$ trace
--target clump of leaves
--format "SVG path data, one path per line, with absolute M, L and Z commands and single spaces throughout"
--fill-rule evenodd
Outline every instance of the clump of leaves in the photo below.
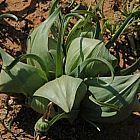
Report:
M 78 117 L 82 118 L 93 124 L 94 121 L 101 122 L 117 122 L 123 120 L 131 113 L 135 106 L 136 102 L 136 96 L 137 92 L 140 92 L 140 72 L 134 75 L 130 75 L 140 66 L 140 62 L 139 60 L 133 65 L 125 69 L 117 71 L 115 69 L 117 65 L 117 60 L 114 56 L 110 54 L 109 49 L 133 18 L 140 16 L 138 12 L 132 14 L 128 17 L 108 43 L 106 45 L 101 38 L 100 27 L 99 20 L 95 13 L 94 9 L 89 8 L 86 10 L 74 10 L 70 13 L 63 15 L 59 6 L 59 0 L 54 0 L 50 11 L 50 15 L 46 21 L 45 21 L 30 34 L 27 41 L 28 45 L 27 54 L 22 55 L 15 59 L 1 49 L 0 52 L 3 62 L 2 69 L 0 75 L 0 92 L 22 94 L 26 96 L 28 105 L 36 111 L 43 114 L 36 124 L 35 127 L 36 132 L 46 132 L 58 119 L 66 118 L 72 122 L 74 120 Z M 75 17 L 78 19 L 76 23 L 67 34 L 67 30 L 71 17 Z M 27 59 L 27 64 L 20 62 L 24 59 Z M 95 24 L 92 24 L 94 19 Z

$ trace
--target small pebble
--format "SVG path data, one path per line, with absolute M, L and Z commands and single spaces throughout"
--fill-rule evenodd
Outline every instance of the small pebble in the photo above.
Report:
M 26 20 L 22 20 L 20 24 L 21 29 L 22 28 L 26 28 L 25 27 L 27 23 L 27 21 Z
M 45 21 L 45 18 L 42 16 L 40 16 L 39 19 L 41 22 Z
M 39 3 L 36 3 L 36 7 L 39 7 Z
M 43 10 L 45 12 L 49 11 L 48 10 L 48 7 L 44 7 Z

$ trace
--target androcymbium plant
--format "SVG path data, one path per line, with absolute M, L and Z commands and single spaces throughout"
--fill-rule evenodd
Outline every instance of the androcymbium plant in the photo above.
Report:
M 35 131 L 42 132 L 46 132 L 54 123 L 60 119 L 65 118 L 72 122 L 78 117 L 80 117 L 92 123 L 96 121 L 99 122 L 108 122 L 112 123 L 121 121 L 131 114 L 134 109 L 139 109 L 139 103 L 136 97 L 138 92 L 140 92 L 140 73 L 132 75 L 132 74 L 140 65 L 139 59 L 131 66 L 126 69 L 114 71 L 117 65 L 117 60 L 109 51 L 109 49 L 128 24 L 134 17 L 136 18 L 140 15 L 139 12 L 132 13 L 126 20 L 110 41 L 106 44 L 104 44 L 100 30 L 99 20 L 94 9 L 89 8 L 86 10 L 74 10 L 70 13 L 63 15 L 59 6 L 59 0 L 53 1 L 53 2 L 49 17 L 29 35 L 28 39 L 27 54 L 22 55 L 15 59 L 0 48 L 0 52 L 3 62 L 2 69 L 0 75 L 0 92 L 4 92 L 8 94 L 12 93 L 25 95 L 27 100 L 27 105 L 43 115 L 38 121 L 35 126 Z M 76 24 L 69 31 L 68 28 L 71 17 L 75 17 L 77 20 Z M 27 59 L 27 64 L 20 62 L 24 59 Z M 93 24 L 93 18 L 95 22 Z

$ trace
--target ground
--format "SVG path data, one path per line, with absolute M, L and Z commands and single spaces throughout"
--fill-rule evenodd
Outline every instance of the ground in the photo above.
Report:
M 14 14 L 18 17 L 18 21 L 7 19 L 1 22 L 0 29 L 0 47 L 2 48 L 14 57 L 18 56 L 26 51 L 26 41 L 29 34 L 32 30 L 47 18 L 49 7 L 50 9 L 51 0 L 0 0 L 0 13 L 4 13 L 9 12 Z M 48 138 L 44 139 L 53 140 L 95 140 L 140 140 L 140 120 L 139 113 L 135 112 L 126 120 L 118 124 L 96 124 L 101 128 L 100 132 L 96 130 L 93 126 L 82 120 L 76 120 L 72 126 L 69 122 L 65 121 L 59 121 L 56 125 L 51 128 L 48 134 Z M 22 140 L 32 140 L 34 136 L 34 125 L 40 115 L 32 110 L 21 105 L 20 105 L 22 101 L 20 101 L 20 104 L 16 102 L 14 97 L 10 97 L 4 94 L 0 94 L 0 120 L 1 118 L 0 127 L 0 139 L 11 140 L 15 139 Z M 114 5 L 114 0 L 107 0 L 104 9 L 105 15 L 108 15 L 110 17 L 115 18 L 113 9 Z M 62 0 L 62 5 L 64 8 L 68 1 Z M 89 3 L 90 0 L 86 0 L 82 3 Z M 7 111 L 8 108 L 8 113 Z

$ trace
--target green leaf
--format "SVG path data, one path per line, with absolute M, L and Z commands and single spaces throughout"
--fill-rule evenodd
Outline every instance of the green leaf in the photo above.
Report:
M 41 69 L 44 73 L 45 76 L 46 74 L 46 79 L 47 81 L 48 74 L 48 70 L 45 69 L 45 67 L 44 63 L 40 57 L 36 55 L 32 54 L 24 54 L 22 55 L 21 55 L 13 60 L 12 63 L 7 66 L 6 65 L 6 70 L 10 70 L 11 69 L 19 62 L 25 59 L 30 58 L 36 60 L 39 64 L 41 68 Z
M 103 42 L 99 40 L 86 38 L 76 38 L 71 44 L 69 48 L 66 60 L 65 72 L 69 75 L 74 69 L 80 65 L 85 61 L 90 58 L 90 59 L 101 58 L 105 59 L 113 65 L 113 67 L 115 67 L 117 63 L 117 59 L 112 55 L 109 52 L 105 47 Z M 107 74 L 109 71 L 108 67 L 101 62 L 97 61 L 98 62 L 88 63 L 90 64 L 86 66 L 84 74 L 85 74 L 85 77 L 94 77 L 98 75 L 96 74 Z
M 31 66 L 20 62 L 16 65 L 10 70 L 7 70 L 5 69 L 6 67 L 7 66 L 13 62 L 14 58 L 13 58 L 1 49 L 0 48 L 0 52 L 3 62 L 3 64 L 2 69 L 0 75 L 0 92 L 13 93 L 22 93 L 26 96 L 28 97 L 32 97 L 33 93 L 41 86 L 46 82 L 46 79 L 44 79 L 45 76 L 43 72 L 40 70 Z
M 129 116 L 133 110 L 135 103 L 136 99 L 136 95 L 140 90 L 140 72 L 139 74 L 126 76 L 117 76 L 115 77 L 113 82 L 109 86 L 105 87 L 100 86 L 97 81 L 97 77 L 92 80 L 88 80 L 85 82 L 89 87 L 89 94 L 85 99 L 82 104 L 80 117 L 81 116 L 88 120 L 94 121 L 105 122 L 118 122 L 123 120 Z M 110 77 L 102 77 L 101 79 L 100 77 L 100 82 L 105 83 L 109 82 L 110 81 Z M 105 104 L 108 104 L 116 106 L 120 110 L 118 111 L 107 105 L 105 107 Z M 104 103 L 104 105 L 103 105 L 98 102 Z M 94 101 L 92 100 L 93 98 L 94 100 Z M 92 95 L 92 99 L 91 97 Z
M 4 18 L 12 18 L 16 20 L 17 22 L 18 19 L 15 15 L 6 13 L 7 14 L 1 14 L 0 16 L 0 20 Z
M 66 46 L 68 50 L 69 46 L 74 39 L 81 36 L 82 33 L 85 32 L 88 34 L 90 32 L 94 32 L 95 30 L 95 29 L 92 23 L 91 22 L 91 18 L 87 17 L 86 18 L 82 18 L 78 20 L 74 26 L 70 31 L 67 37 L 66 42 Z M 85 36 L 88 37 L 88 36 L 89 35 Z
M 50 39 L 49 36 L 49 32 L 51 27 L 58 17 L 58 16 L 60 12 L 60 8 L 59 8 L 54 11 L 56 12 L 54 12 L 49 16 L 47 20 L 43 22 L 40 26 L 35 29 L 34 30 L 28 38 L 28 44 L 27 53 L 29 53 L 37 55 L 43 60 L 47 70 L 48 68 L 51 71 L 56 71 L 54 70 L 55 68 L 55 63 L 49 51 L 53 48 L 53 49 L 56 48 L 57 44 L 57 43 L 54 39 Z M 40 68 L 40 65 L 35 61 L 30 60 L 29 59 L 28 64 L 34 65 L 39 68 Z M 52 46 L 53 45 L 55 46 Z
M 74 26 L 70 31 L 68 34 L 66 41 L 66 46 L 68 50 L 70 43 L 71 45 L 72 40 L 80 36 L 81 30 L 83 23 L 83 19 L 79 19 Z
M 114 78 L 114 70 L 111 64 L 106 60 L 102 58 L 95 58 L 91 59 L 93 58 L 89 58 L 87 59 L 80 65 L 75 69 L 72 71 L 70 75 L 84 79 L 85 78 L 90 78 L 90 75 L 92 74 L 86 75 L 85 74 L 86 69 L 85 71 L 85 69 L 88 64 L 89 66 L 89 64 L 94 62 L 97 61 L 102 62 L 102 64 L 105 64 L 107 66 L 111 73 L 112 80 L 109 81 L 111 82 L 106 84 L 104 85 L 103 85 L 100 83 L 102 86 L 107 86 L 111 84 L 109 83 L 113 83 L 112 82 Z
M 41 97 L 35 97 L 37 96 L 33 97 L 33 98 L 31 102 L 31 108 L 37 112 L 43 114 L 47 111 L 48 105 L 50 101 L 48 99 Z
M 44 133 L 42 132 L 47 132 L 52 125 L 57 121 L 63 118 L 68 118 L 67 114 L 66 113 L 62 113 L 60 114 L 59 114 L 53 117 L 50 121 L 46 120 L 42 117 L 36 122 L 35 127 L 35 131 L 37 132 Z
M 79 110 L 79 106 L 81 101 L 84 97 L 86 92 L 86 86 L 82 81 L 82 80 L 78 78 L 74 78 L 66 75 L 64 75 L 59 78 L 57 78 L 54 80 L 47 83 L 40 88 L 34 93 L 34 97 L 39 98 L 41 97 L 51 101 L 55 104 L 59 106 L 61 108 L 66 112 L 70 112 L 72 108 L 76 109 L 78 108 Z M 75 106 L 74 104 L 75 102 Z
M 101 29 L 99 20 L 96 21 L 96 26 L 94 34 L 94 38 L 97 39 L 99 39 L 101 33 Z
M 106 47 L 108 50 L 111 46 L 112 48 L 113 42 L 114 44 L 117 39 L 128 26 L 131 21 L 135 18 L 139 18 L 140 16 L 140 11 L 136 11 L 136 12 L 130 14 L 119 28 L 111 39 L 106 45 Z
M 57 46 L 56 62 L 56 76 L 57 78 L 63 75 L 63 64 L 62 53 L 63 55 L 62 50 L 63 48 L 62 47 L 64 35 L 64 24 L 62 15 L 60 14 L 59 18 L 61 26 L 60 24 L 60 27 L 58 35 Z
M 124 69 L 120 71 L 120 75 L 126 75 L 130 74 L 134 72 L 138 69 L 140 68 L 140 56 L 136 61 L 135 63 L 134 63 L 130 66 L 125 69 Z
M 49 15 L 51 15 L 56 9 L 57 8 L 60 1 L 61 0 L 52 0 L 51 9 L 50 7 Z

